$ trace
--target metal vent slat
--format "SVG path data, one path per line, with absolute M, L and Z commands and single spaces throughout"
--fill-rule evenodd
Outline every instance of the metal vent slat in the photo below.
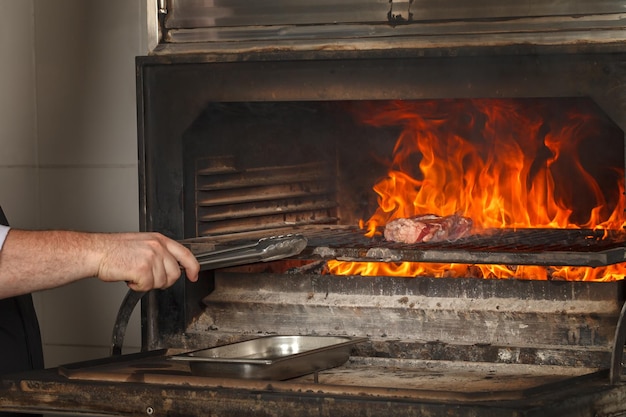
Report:
M 223 221 L 231 219 L 247 219 L 251 220 L 257 217 L 281 215 L 283 216 L 294 215 L 298 213 L 303 213 L 319 211 L 324 211 L 336 208 L 337 204 L 331 202 L 323 201 L 321 202 L 308 202 L 292 205 L 285 203 L 278 209 L 272 205 L 265 207 L 260 207 L 256 205 L 252 207 L 235 207 L 230 210 L 223 210 L 213 213 L 207 213 L 199 218 L 200 222 L 212 222 Z
M 310 217 L 303 220 L 296 219 L 288 221 L 294 226 L 286 228 L 284 219 L 280 219 L 264 218 L 264 223 L 250 223 L 249 221 L 216 223 L 200 223 L 199 235 L 204 237 L 192 239 L 197 243 L 206 243 L 210 244 L 217 243 L 216 248 L 229 247 L 233 245 L 249 244 L 261 238 L 285 234 L 289 234 L 291 229 L 303 226 L 308 227 L 312 225 L 319 224 L 326 225 L 330 223 L 336 223 L 338 219 L 335 217 L 330 217 L 318 216 L 312 220 Z

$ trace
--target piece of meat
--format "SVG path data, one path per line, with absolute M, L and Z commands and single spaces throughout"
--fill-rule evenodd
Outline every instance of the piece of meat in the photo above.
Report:
M 408 244 L 425 242 L 452 241 L 456 240 L 468 235 L 471 231 L 473 224 L 471 219 L 457 214 L 446 216 L 438 216 L 429 214 L 410 218 L 399 218 L 391 221 L 385 226 L 384 237 L 389 241 L 399 242 Z

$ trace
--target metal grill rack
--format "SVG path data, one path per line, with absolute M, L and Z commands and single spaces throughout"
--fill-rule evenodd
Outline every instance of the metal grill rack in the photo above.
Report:
M 306 249 L 297 257 L 303 259 L 334 259 L 350 261 L 379 262 L 421 262 L 444 263 L 525 265 L 552 266 L 577 266 L 598 267 L 621 263 L 626 259 L 626 232 L 617 230 L 563 229 L 488 229 L 459 240 L 451 242 L 430 242 L 410 245 L 386 241 L 381 235 L 369 239 L 358 227 L 348 226 L 307 225 L 309 226 L 264 231 L 278 235 L 285 234 L 300 234 L 307 238 L 308 243 Z M 216 248 L 238 245 L 264 236 L 248 234 L 198 238 L 193 241 L 214 244 Z

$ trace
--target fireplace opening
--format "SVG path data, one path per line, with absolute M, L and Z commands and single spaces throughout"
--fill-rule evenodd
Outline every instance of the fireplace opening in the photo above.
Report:
M 507 250 L 558 239 L 566 251 L 577 245 L 588 251 L 589 242 L 611 241 L 621 245 L 624 216 L 624 132 L 590 97 L 561 97 L 553 98 L 295 101 L 210 102 L 183 136 L 184 161 L 192 161 L 196 169 L 186 171 L 186 183 L 196 185 L 185 189 L 185 205 L 195 209 L 185 217 L 185 231 L 189 237 L 271 231 L 315 225 L 351 226 L 371 240 L 371 247 L 381 242 L 385 224 L 392 220 L 430 214 L 441 216 L 459 215 L 472 220 L 471 238 L 497 239 L 503 229 L 524 238 Z M 566 266 L 557 258 L 521 265 L 505 257 L 503 266 L 490 264 L 485 260 L 459 258 L 454 262 L 418 262 L 410 257 L 389 262 L 329 260 L 320 271 L 337 275 L 465 277 L 576 280 L 615 280 L 624 277 L 623 265 L 613 262 L 579 261 Z M 459 245 L 454 242 L 444 242 L 448 250 Z
M 401 370 L 405 359 L 548 365 L 608 369 L 620 307 L 623 303 L 623 280 L 603 282 L 570 281 L 552 272 L 558 267 L 603 271 L 624 261 L 626 239 L 619 228 L 591 227 L 589 211 L 601 202 L 603 208 L 592 212 L 600 225 L 620 211 L 626 125 L 621 94 L 624 72 L 617 56 L 579 54 L 425 56 L 379 53 L 321 52 L 295 56 L 276 52 L 231 62 L 223 56 L 196 57 L 173 63 L 158 55 L 140 61 L 140 138 L 143 229 L 161 231 L 186 243 L 196 252 L 226 249 L 280 234 L 301 234 L 307 238 L 307 248 L 288 259 L 205 271 L 197 284 L 181 280 L 169 290 L 153 294 L 141 304 L 150 324 L 144 327 L 145 346 L 155 349 L 163 346 L 194 349 L 233 342 L 263 334 L 346 335 L 370 337 L 354 357 L 387 368 L 376 358 L 389 358 Z M 408 108 L 438 127 L 437 135 L 448 134 L 482 146 L 472 156 L 493 148 L 498 160 L 502 147 L 490 145 L 483 131 L 516 122 L 518 141 L 532 125 L 535 162 L 527 165 L 527 180 L 517 182 L 527 188 L 550 169 L 560 182 L 558 204 L 575 203 L 571 216 L 557 216 L 550 210 L 548 218 L 565 219 L 577 228 L 547 228 L 545 222 L 532 225 L 485 223 L 478 232 L 457 241 L 408 244 L 386 241 L 381 234 L 367 236 L 367 223 L 380 207 L 375 187 L 398 165 L 420 181 L 422 153 L 409 153 L 406 160 L 394 164 L 394 148 L 408 126 L 417 126 L 415 115 L 385 124 L 374 118 Z M 428 272 L 411 279 L 386 273 L 371 276 L 350 270 L 344 275 L 329 275 L 329 262 L 381 264 L 468 265 L 458 274 L 446 268 L 441 276 Z M 579 153 L 555 163 L 556 143 L 551 139 L 569 126 Z M 476 272 L 484 265 L 497 265 L 513 272 L 511 279 L 496 279 Z M 532 279 L 521 279 L 521 266 L 550 272 Z M 489 122 L 484 109 L 502 109 L 498 123 Z M 583 166 L 585 174 L 570 174 L 577 160 Z M 357 370 L 353 380 L 358 385 L 363 378 Z M 573 179 L 585 179 L 584 186 L 573 185 Z M 478 158 L 462 158 L 466 167 Z

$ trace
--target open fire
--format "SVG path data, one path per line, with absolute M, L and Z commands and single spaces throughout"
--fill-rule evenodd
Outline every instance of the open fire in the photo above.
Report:
M 387 176 L 374 185 L 379 207 L 371 217 L 360 224 L 370 238 L 379 234 L 386 224 L 395 219 L 431 214 L 446 216 L 457 214 L 472 219 L 475 233 L 486 233 L 495 228 L 540 228 L 621 230 L 624 225 L 624 185 L 623 132 L 589 100 L 581 98 L 554 99 L 479 99 L 366 102 L 351 109 L 354 117 L 362 123 L 381 128 L 398 127 L 400 132 L 390 159 Z M 596 268 L 584 267 L 548 267 L 535 266 L 439 264 L 405 262 L 393 263 L 328 261 L 329 272 L 337 275 L 466 277 L 579 280 L 621 280 L 626 272 L 625 263 Z

